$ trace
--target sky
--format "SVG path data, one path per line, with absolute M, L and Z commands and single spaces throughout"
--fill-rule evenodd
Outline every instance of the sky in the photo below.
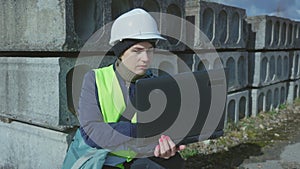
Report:
M 233 6 L 240 7 L 246 9 L 247 15 L 248 16 L 263 15 L 267 14 L 268 15 L 273 15 L 292 19 L 293 20 L 300 21 L 300 0 L 205 0 L 208 1 L 216 2 L 220 3 Z

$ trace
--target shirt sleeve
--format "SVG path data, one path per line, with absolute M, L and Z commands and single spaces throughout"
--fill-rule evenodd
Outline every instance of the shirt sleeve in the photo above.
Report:
M 100 105 L 98 101 L 98 93 L 96 84 L 95 75 L 94 71 L 90 71 L 85 74 L 82 86 L 81 93 L 79 101 L 79 107 L 78 107 L 80 127 L 81 134 L 84 140 L 89 146 L 99 148 L 115 147 L 132 139 L 136 134 L 136 125 L 131 123 L 128 121 L 123 121 L 115 123 L 104 123 Z

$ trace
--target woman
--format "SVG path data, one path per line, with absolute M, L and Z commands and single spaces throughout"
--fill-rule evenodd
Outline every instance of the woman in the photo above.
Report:
M 96 69 L 87 73 L 84 78 L 79 104 L 79 116 L 80 126 L 71 144 L 64 162 L 63 168 L 141 168 L 183 168 L 184 163 L 177 151 L 183 150 L 186 146 L 182 145 L 177 148 L 172 139 L 167 136 L 162 135 L 159 139 L 153 153 L 154 157 L 144 158 L 134 158 L 138 156 L 129 142 L 136 137 L 135 113 L 130 108 L 129 104 L 134 95 L 134 87 L 136 79 L 145 78 L 151 78 L 152 74 L 148 71 L 151 61 L 156 41 L 164 39 L 157 30 L 157 24 L 150 14 L 141 9 L 134 9 L 117 18 L 112 26 L 111 33 L 110 43 L 115 54 L 118 58 L 115 63 L 107 67 Z

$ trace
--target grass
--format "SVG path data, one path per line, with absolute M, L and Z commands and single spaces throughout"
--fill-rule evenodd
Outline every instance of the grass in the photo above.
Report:
M 287 104 L 281 104 L 277 110 L 272 110 L 264 113 L 260 113 L 255 117 L 249 117 L 241 120 L 237 123 L 232 122 L 228 122 L 224 130 L 224 136 L 217 139 L 211 140 L 204 142 L 194 143 L 187 145 L 186 149 L 180 152 L 181 156 L 185 159 L 192 157 L 199 154 L 214 153 L 214 151 L 228 150 L 229 148 L 237 145 L 241 143 L 254 143 L 261 147 L 265 146 L 270 143 L 269 138 L 270 136 L 264 140 L 264 137 L 270 133 L 272 133 L 271 130 L 279 125 L 277 123 L 280 113 L 280 112 L 284 112 L 287 108 Z M 296 99 L 293 105 L 300 106 L 300 99 Z M 203 146 L 207 151 L 211 151 L 206 153 L 204 149 L 203 151 Z M 210 145 L 213 145 L 213 152 L 211 147 L 209 148 Z

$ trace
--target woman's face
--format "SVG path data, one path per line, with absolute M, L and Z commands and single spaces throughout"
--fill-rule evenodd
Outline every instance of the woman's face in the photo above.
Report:
M 135 44 L 125 51 L 121 57 L 122 62 L 128 69 L 136 74 L 141 75 L 145 74 L 146 70 L 149 68 L 153 55 L 154 49 L 151 43 L 147 42 L 140 42 L 136 44 Z

